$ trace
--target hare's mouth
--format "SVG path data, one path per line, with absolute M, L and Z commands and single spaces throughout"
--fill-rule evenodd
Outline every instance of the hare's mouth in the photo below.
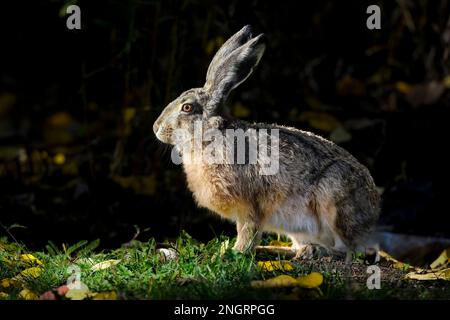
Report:
M 159 127 L 159 128 L 155 134 L 158 140 L 159 140 L 164 143 L 171 144 L 172 144 L 172 129 L 164 129 L 161 127 Z

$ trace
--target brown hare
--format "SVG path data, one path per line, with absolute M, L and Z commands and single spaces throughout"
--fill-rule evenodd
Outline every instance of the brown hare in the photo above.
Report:
M 252 37 L 250 26 L 246 26 L 224 43 L 213 59 L 207 71 L 204 87 L 191 89 L 183 93 L 166 107 L 154 124 L 153 129 L 157 138 L 163 142 L 173 145 L 180 154 L 189 187 L 198 205 L 205 207 L 225 218 L 234 221 L 237 227 L 237 240 L 233 249 L 243 252 L 251 251 L 258 242 L 263 231 L 276 232 L 286 235 L 292 239 L 293 245 L 301 257 L 311 252 L 312 245 L 316 244 L 332 251 L 348 253 L 364 246 L 379 216 L 379 195 L 368 169 L 346 151 L 332 142 L 309 132 L 274 124 L 250 123 L 225 116 L 224 105 L 230 92 L 249 77 L 262 57 L 265 47 L 263 34 Z M 213 129 L 224 134 L 229 130 L 270 130 L 278 132 L 277 145 L 278 159 L 277 171 L 272 174 L 261 174 L 261 162 L 249 163 L 247 155 L 245 163 L 214 163 L 203 161 L 192 161 L 188 156 L 194 147 L 205 148 L 205 143 L 195 144 L 189 143 L 193 138 L 176 139 L 174 134 L 178 129 L 193 135 L 196 122 L 204 130 Z

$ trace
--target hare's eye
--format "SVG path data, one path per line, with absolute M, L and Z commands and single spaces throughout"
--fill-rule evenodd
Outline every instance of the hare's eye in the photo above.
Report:
M 193 111 L 193 106 L 191 104 L 185 103 L 187 104 L 183 104 L 181 109 L 184 113 L 185 112 L 189 113 Z

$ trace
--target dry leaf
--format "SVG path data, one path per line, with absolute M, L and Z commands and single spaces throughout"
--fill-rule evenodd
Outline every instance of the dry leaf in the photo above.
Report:
M 26 277 L 38 278 L 41 275 L 42 271 L 43 270 L 39 267 L 32 267 L 24 270 L 19 274 Z
M 379 253 L 380 257 L 385 259 L 386 261 L 391 263 L 392 265 L 392 267 L 405 271 L 414 270 L 415 268 L 399 261 L 394 258 L 384 251 L 380 250 Z
M 56 153 L 53 158 L 53 162 L 57 165 L 63 165 L 66 161 L 66 156 L 62 153 Z
M 37 294 L 30 290 L 26 288 L 19 292 L 19 297 L 25 300 L 35 300 L 39 299 L 39 296 Z
M 288 261 L 284 260 L 280 261 L 258 261 L 257 263 L 258 267 L 265 271 L 291 271 L 294 269 L 292 264 Z
M 277 240 L 273 240 L 269 242 L 269 246 L 274 246 L 287 247 L 291 247 L 292 245 L 292 243 L 290 242 L 285 242 Z
M 232 110 L 233 112 L 233 116 L 237 118 L 244 118 L 249 116 L 251 112 L 247 107 L 242 104 L 238 102 L 233 106 Z
M 450 279 L 450 268 L 447 268 L 447 269 L 435 271 L 433 270 L 425 270 L 426 273 L 415 272 L 411 272 L 406 275 L 405 277 L 406 279 L 421 280 L 445 280 L 449 281 Z
M 338 94 L 344 96 L 363 96 L 366 94 L 366 90 L 364 82 L 358 79 L 356 79 L 347 74 L 337 83 L 337 87 L 336 89 Z
M 397 90 L 398 91 L 405 94 L 410 92 L 412 90 L 412 86 L 407 83 L 402 81 L 399 81 L 395 83 L 395 87 Z
M 133 108 L 129 107 L 125 109 L 124 112 L 123 117 L 124 115 L 124 122 L 127 123 L 128 123 L 135 117 L 136 113 L 136 108 Z
M 447 81 L 442 82 L 435 80 L 431 81 L 412 85 L 404 82 L 396 82 L 395 86 L 397 90 L 405 95 L 405 99 L 414 107 L 417 107 L 421 105 L 429 105 L 434 103 L 440 99 L 446 88 Z
M 320 273 L 316 272 L 312 272 L 312 273 L 306 276 L 302 276 L 297 278 L 296 279 L 290 276 L 286 275 L 281 275 L 270 279 L 257 281 L 252 281 L 251 286 L 255 288 L 272 288 L 295 287 L 300 287 L 310 289 L 319 287 L 323 282 L 323 277 Z
M 294 278 L 290 276 L 286 275 L 281 275 L 276 277 L 265 280 L 260 280 L 252 281 L 250 285 L 254 288 L 278 288 L 289 287 L 293 287 L 297 285 L 297 280 Z
M 319 112 L 307 111 L 302 113 L 301 113 L 299 117 L 299 121 L 308 123 L 310 127 L 318 129 L 327 132 L 331 132 L 342 125 L 340 121 L 336 118 L 330 114 L 323 112 Z
M 125 135 L 130 135 L 132 130 L 132 120 L 135 118 L 136 114 L 136 108 L 129 107 L 124 110 L 123 118 Z
M 445 268 L 449 265 L 450 261 L 450 248 L 449 248 L 445 250 L 441 253 L 441 254 L 434 262 L 430 264 L 431 269 L 440 269 Z
M 319 287 L 323 282 L 323 275 L 317 272 L 313 272 L 308 275 L 296 278 L 298 286 L 309 289 Z
M 443 80 L 444 85 L 446 88 L 450 88 L 450 76 L 447 76 L 444 78 L 444 82 Z
M 112 266 L 116 265 L 122 260 L 112 259 L 110 260 L 108 260 L 98 263 L 91 267 L 91 270 L 94 271 L 103 270 L 111 267 Z
M 20 256 L 21 260 L 30 264 L 44 265 L 43 264 L 38 258 L 37 258 L 31 254 L 21 254 Z
M 93 300 L 117 300 L 117 296 L 116 292 L 112 291 L 108 292 L 93 293 L 92 296 Z
M 65 112 L 57 112 L 50 116 L 47 120 L 49 125 L 53 126 L 54 127 L 64 127 L 64 128 L 69 126 L 72 124 L 73 120 L 72 116 L 69 113 Z
M 136 176 L 136 175 L 131 176 L 127 176 L 113 175 L 112 179 L 119 184 L 124 188 L 133 190 L 139 194 L 152 195 L 156 192 L 156 188 L 157 182 L 155 176 L 153 175 Z
M 0 286 L 4 287 L 2 288 L 16 287 L 18 285 L 18 281 L 16 279 L 12 279 L 6 278 L 0 281 Z
M 212 55 L 215 51 L 221 47 L 225 40 L 220 36 L 218 36 L 208 41 L 205 47 L 205 51 L 208 55 Z

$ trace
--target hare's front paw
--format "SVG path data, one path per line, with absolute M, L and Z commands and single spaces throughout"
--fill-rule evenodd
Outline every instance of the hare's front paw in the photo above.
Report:
M 233 246 L 233 250 L 246 254 L 252 252 L 255 246 L 255 243 L 250 239 L 245 238 L 241 237 L 238 235 L 235 245 Z
M 242 242 L 237 241 L 233 247 L 232 249 L 239 252 L 244 253 L 245 253 L 249 251 L 248 248 L 250 247 L 249 245 Z
M 252 252 L 255 247 L 258 243 L 261 237 L 261 233 L 259 229 L 258 225 L 251 221 L 241 222 L 243 221 L 237 221 L 237 239 L 235 244 L 233 247 L 234 250 L 244 253 L 248 253 Z

